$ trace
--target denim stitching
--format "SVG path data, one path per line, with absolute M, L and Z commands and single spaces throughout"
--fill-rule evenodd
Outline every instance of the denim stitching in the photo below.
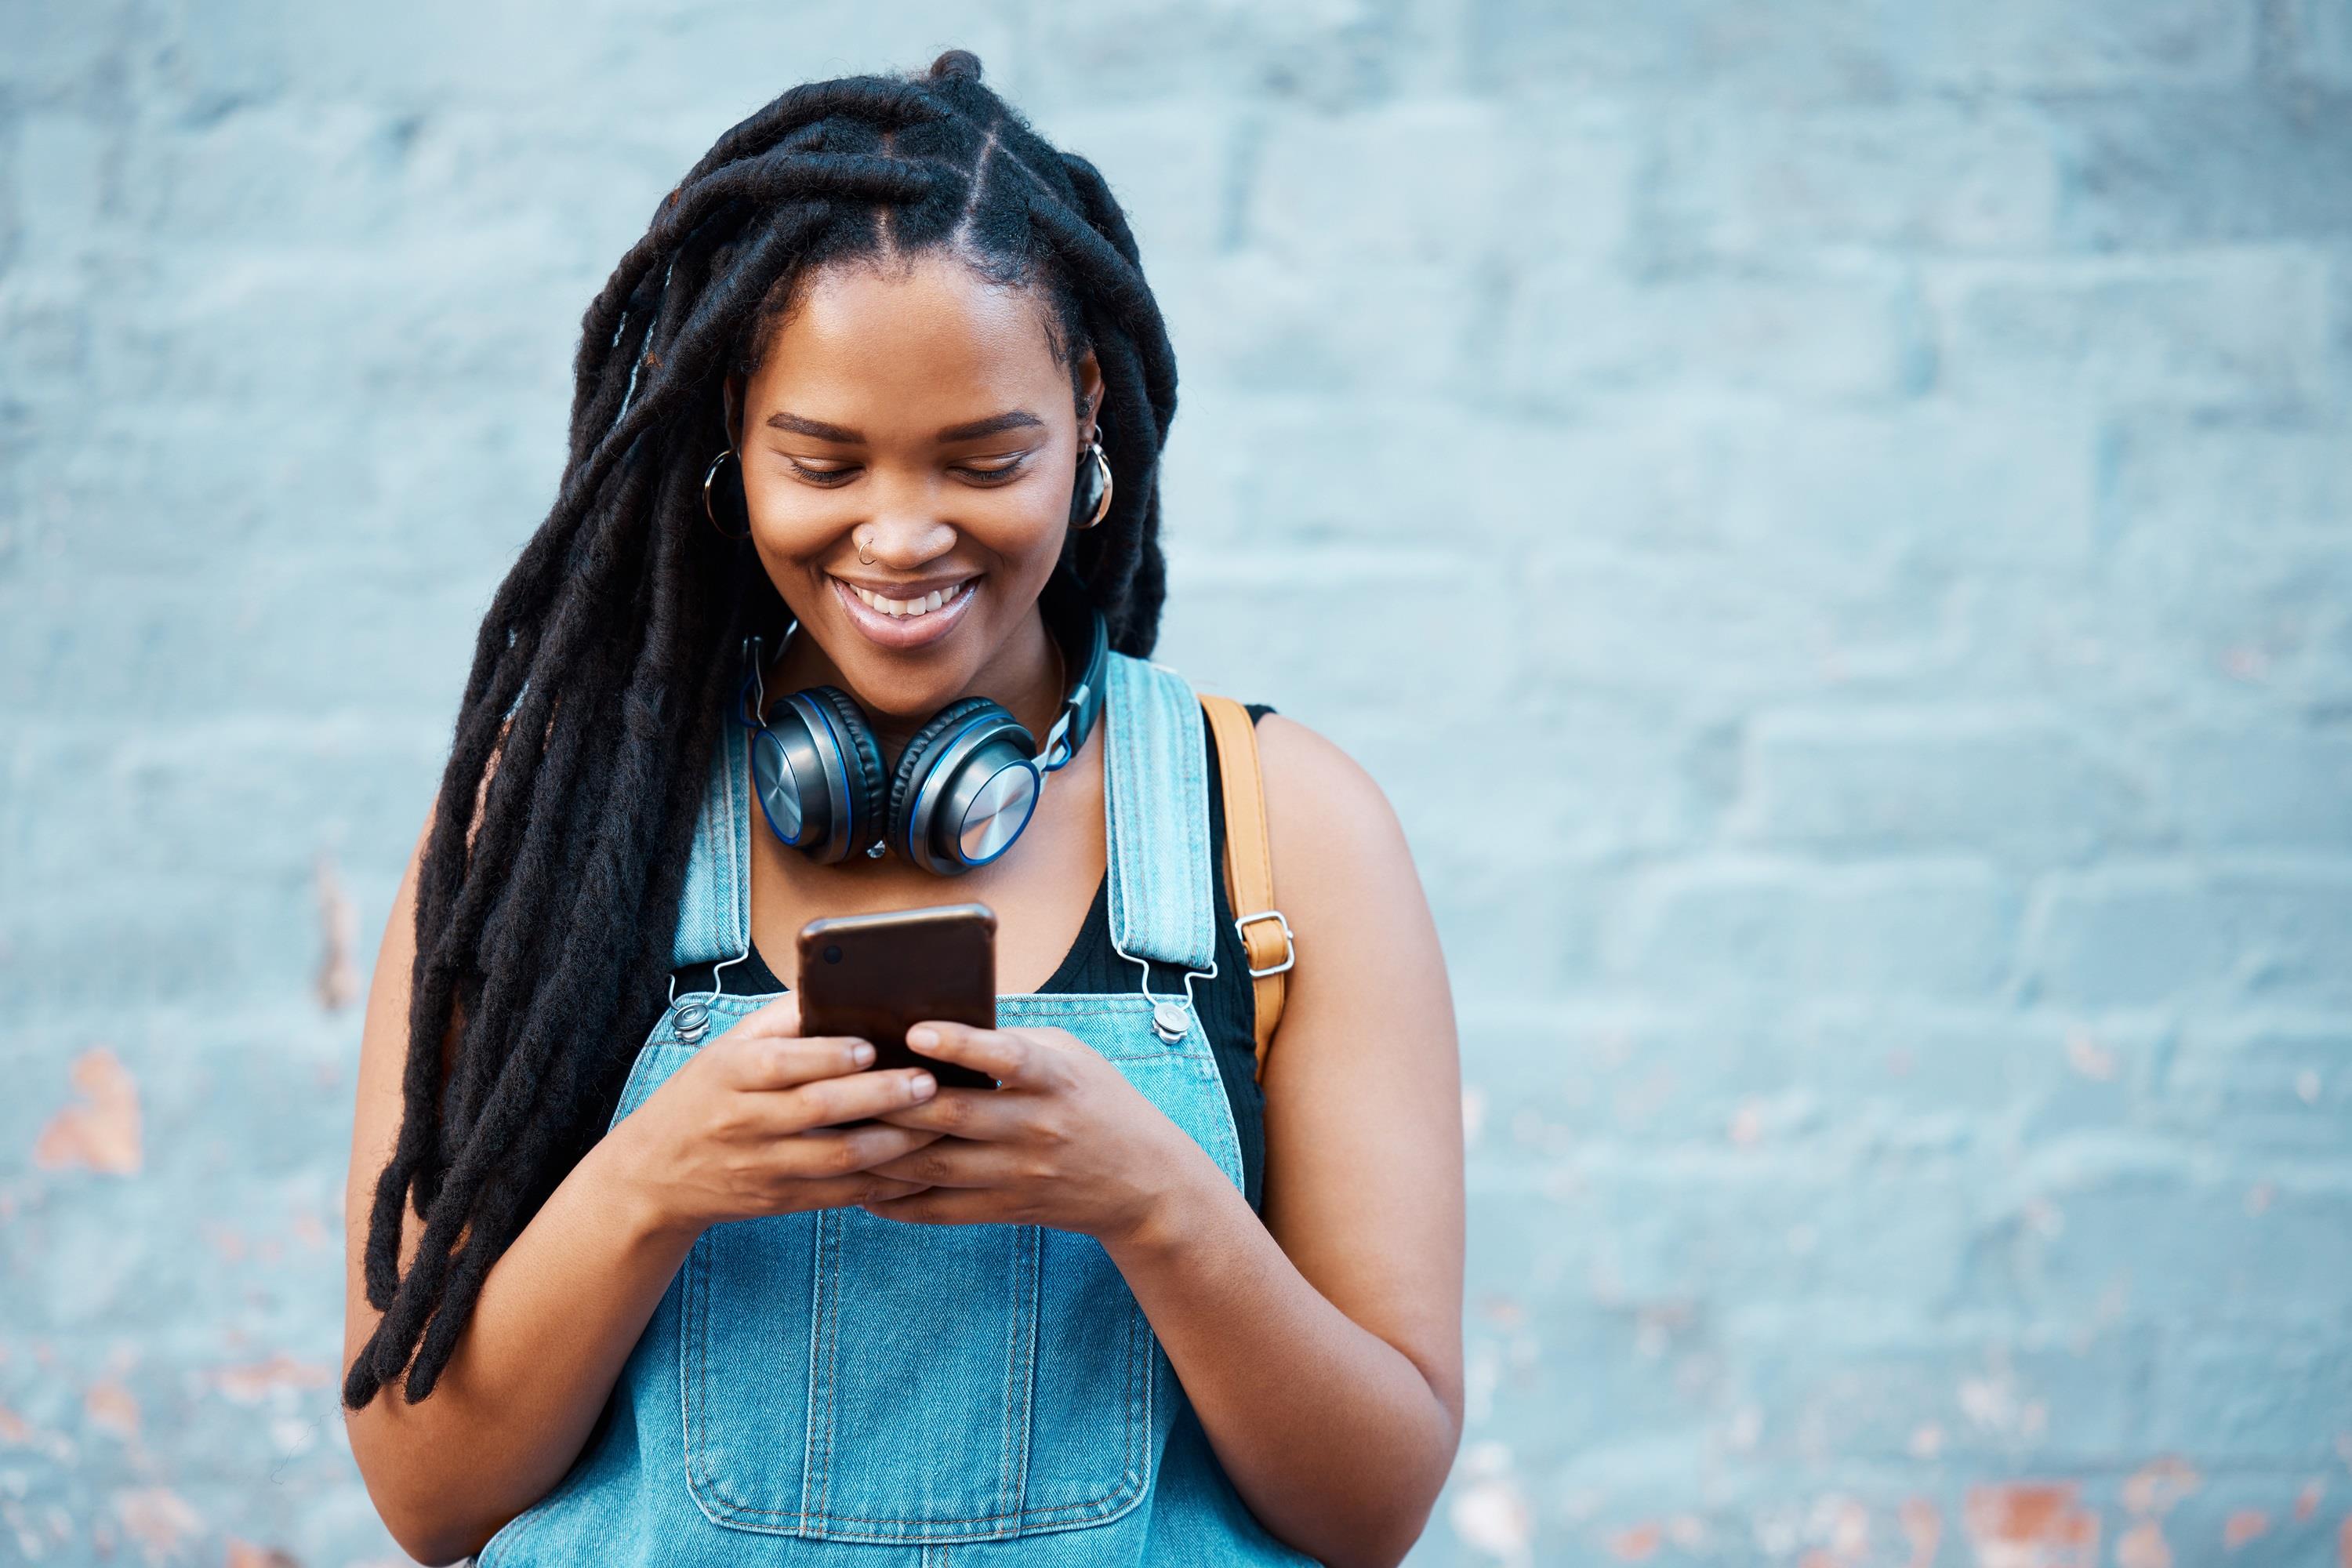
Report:
M 824 1345 L 817 1326 L 823 1324 L 827 1275 L 824 1265 L 826 1231 L 824 1215 L 821 1213 L 813 1220 L 810 1258 L 812 1275 L 810 1310 L 811 1331 L 803 1420 L 803 1471 L 799 1481 L 803 1502 L 808 1501 L 811 1479 L 829 1472 L 829 1453 L 824 1458 L 824 1468 L 820 1468 L 815 1449 L 817 1429 L 815 1416 L 824 1386 Z
M 1140 1306 L 1129 1291 L 1127 1450 L 1118 1484 L 1101 1496 L 1036 1511 L 1040 1519 L 1099 1506 L 1140 1485 L 1136 1464 L 1139 1447 L 1136 1393 L 1139 1359 L 1147 1363 L 1143 1408 L 1147 1426 L 1150 1405 L 1148 1355 L 1139 1356 L 1136 1346 L 1138 1324 L 1142 1316 Z M 822 1494 L 818 1510 L 759 1508 L 728 1498 L 706 1479 L 706 1486 L 713 1500 L 732 1511 L 772 1517 L 837 1523 L 951 1525 L 988 1523 L 1003 1519 L 1023 1519 L 1030 1510 L 1021 1508 L 987 1514 L 953 1518 L 834 1515 L 824 1510 Z M 829 1455 L 833 1427 L 833 1412 L 837 1405 L 829 1380 L 826 1405 L 826 1437 Z M 837 1341 L 837 1321 L 824 1337 L 829 1351 Z M 839 1290 L 834 1291 L 829 1310 L 837 1314 Z M 709 1337 L 706 1325 L 701 1348 L 707 1352 Z M 829 1459 L 825 1468 L 825 1491 L 829 1493 Z
M 1013 1489 L 1012 1458 L 1014 1392 L 1019 1362 L 1022 1314 L 1016 1310 L 1012 1315 L 1009 1335 L 1005 1386 L 1005 1402 L 1000 1458 L 999 1499 L 1000 1507 L 1007 1500 Z M 1033 1306 L 1033 1311 L 1042 1310 L 1042 1302 Z M 1014 1282 L 1016 1290 L 1018 1287 L 1016 1268 Z
M 1141 1484 L 1136 1463 L 1139 1448 L 1136 1394 L 1139 1358 L 1136 1345 L 1138 1322 L 1142 1317 L 1140 1307 L 1129 1293 L 1127 1447 L 1118 1485 L 1098 1497 L 1035 1511 L 1041 1519 L 1098 1506 Z M 1030 1510 L 1021 1508 L 987 1514 L 952 1518 L 833 1515 L 824 1510 L 822 1495 L 818 1510 L 766 1509 L 732 1500 L 706 1480 L 711 1499 L 731 1511 L 772 1517 L 835 1523 L 951 1525 L 985 1523 L 1024 1517 Z M 832 1413 L 838 1402 L 827 1390 L 827 1446 L 829 1453 L 832 1427 Z M 1143 1401 L 1146 1425 L 1150 1405 L 1148 1381 Z M 833 1297 L 833 1309 L 837 1311 L 838 1291 Z M 833 1343 L 834 1334 L 827 1334 L 827 1344 Z M 829 1492 L 829 1461 L 825 1489 Z
M 1015 1533 L 1019 1529 L 1018 1519 L 1025 1511 L 1027 1469 L 1033 1437 L 1035 1405 L 1036 1346 L 1043 1312 L 1043 1226 L 1029 1226 L 1031 1309 L 1027 1316 L 1027 1332 L 1019 1336 L 1021 1357 L 1019 1373 L 1024 1399 L 1018 1467 L 1008 1472 L 1006 1492 L 1016 1517 Z
M 838 1408 L 838 1316 L 843 1289 L 841 1261 L 847 1226 L 837 1215 L 833 1228 L 831 1258 L 825 1276 L 829 1295 L 825 1331 L 825 1415 L 824 1464 L 820 1483 L 818 1518 L 826 1517 L 825 1507 L 829 1498 L 832 1455 L 835 1449 L 835 1419 Z

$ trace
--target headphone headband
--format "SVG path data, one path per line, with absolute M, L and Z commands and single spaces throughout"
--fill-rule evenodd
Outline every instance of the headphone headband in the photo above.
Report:
M 1037 755 L 1043 772 L 1056 772 L 1083 748 L 1101 710 L 1108 653 L 1107 623 L 1100 611 L 1078 593 L 1057 595 L 1055 590 L 1064 580 L 1057 573 L 1040 599 L 1040 609 L 1050 634 L 1063 641 L 1066 655 L 1076 650 L 1080 656 L 1070 663 L 1079 673 L 1065 695 L 1061 710 Z

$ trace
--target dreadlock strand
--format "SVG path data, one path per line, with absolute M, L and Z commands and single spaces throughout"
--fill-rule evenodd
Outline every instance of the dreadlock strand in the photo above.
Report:
M 411 1369 L 408 1394 L 413 1400 L 427 1395 L 494 1258 L 520 1228 L 520 1211 L 536 1196 L 517 1182 L 492 1174 L 470 1207 L 471 1224 Z M 534 997 L 516 1060 L 528 1065 L 519 1082 L 499 1085 L 499 1102 L 487 1110 L 495 1141 L 520 1138 L 529 1143 L 570 1142 L 572 1131 L 553 1118 L 527 1114 L 538 1100 L 576 1106 L 576 1083 L 594 1053 L 556 1051 L 561 1019 L 538 1016 L 549 1010 L 543 995 Z M 599 751 L 624 759 L 643 758 L 660 724 L 658 693 L 677 677 L 668 657 L 675 623 L 665 591 L 676 574 L 677 530 L 660 534 L 648 592 L 638 595 L 638 607 L 648 618 L 629 684 L 621 696 L 621 745 Z M 632 906 L 640 895 L 647 867 L 623 829 L 602 833 L 580 879 L 573 905 Z M 582 919 L 560 922 L 567 936 L 560 967 L 596 976 L 615 975 L 627 956 L 611 950 L 608 932 Z M 502 1109 L 522 1112 L 512 1126 L 497 1114 Z M 653 782 L 622 779 L 618 786 L 625 792 Z
M 478 846 L 483 863 L 514 868 L 503 881 L 482 878 L 476 886 L 496 891 L 498 907 L 482 914 L 485 938 L 504 946 L 488 928 L 513 921 L 519 961 L 490 977 L 480 1002 L 483 1014 L 504 1018 L 549 973 L 541 961 L 551 936 L 547 906 L 570 886 L 574 867 L 566 863 L 574 813 L 593 814 L 613 753 L 598 740 L 614 704 L 606 683 L 617 674 L 620 650 L 637 640 L 645 616 L 642 594 L 632 614 L 615 599 L 583 594 L 568 609 L 577 626 L 559 620 L 552 644 L 580 644 L 591 678 L 572 681 L 574 689 L 558 698 L 551 673 L 547 740 L 520 757 L 533 775 L 516 779 L 513 788 L 529 792 L 526 809 L 507 815 L 517 823 L 492 846 Z M 593 560 L 590 577 L 607 585 L 628 575 L 612 569 L 644 552 L 640 535 L 604 542 L 614 561 Z M 462 1139 L 472 1123 L 470 1110 L 482 1079 L 462 1069 L 448 1119 L 450 1133 Z M 475 1048 L 470 1028 L 459 1049 L 462 1062 L 482 1060 L 488 1054 Z M 644 515 L 633 505 L 616 514 L 624 519 Z
M 502 1017 L 520 1001 L 520 1022 L 496 1068 L 496 1084 L 485 1083 L 490 1054 L 468 1047 L 447 1125 L 453 1139 L 470 1138 L 478 1120 L 472 1107 L 488 1094 L 489 1144 L 503 1146 L 520 1136 L 526 1164 L 553 1121 L 526 1119 L 520 1128 L 503 1125 L 498 1107 L 530 1106 L 541 1097 L 560 1105 L 575 1101 L 571 1071 L 582 1053 L 563 1054 L 560 1013 L 572 1000 L 542 977 L 584 973 L 593 982 L 612 973 L 620 955 L 562 952 L 548 963 L 541 952 L 549 931 L 562 931 L 567 951 L 604 928 L 582 916 L 604 903 L 635 901 L 633 893 L 612 889 L 604 871 L 617 828 L 601 837 L 582 868 L 555 861 L 560 842 L 539 836 L 521 851 L 509 908 L 523 918 L 526 932 L 540 939 L 512 972 L 543 978 L 525 999 L 486 991 L 482 1012 Z M 573 704 L 559 710 L 549 752 L 554 810 L 534 813 L 541 821 L 562 820 L 575 803 L 606 799 L 614 757 L 644 754 L 642 711 L 633 717 L 623 696 L 604 685 L 604 712 Z M 670 585 L 676 544 L 683 529 L 656 531 L 653 572 L 635 574 L 625 619 L 632 636 L 608 636 L 587 654 L 590 663 L 617 677 L 628 647 L 657 645 L 668 629 L 658 594 Z M 467 1247 L 501 1250 L 508 1239 L 489 1219 L 501 1184 L 491 1178 L 480 1194 L 462 1181 L 435 1196 L 431 1241 L 469 1221 Z M 397 1321 L 387 1324 L 387 1343 L 378 1351 L 379 1368 L 388 1373 L 408 1350 L 428 1306 L 447 1307 L 447 1289 L 439 1284 L 444 1255 L 436 1246 L 433 1267 L 415 1271 L 417 1296 Z M 625 732 L 619 748 L 591 742 L 616 727 Z M 674 493 L 665 510 L 677 510 Z
M 467 875 L 470 868 L 509 864 L 509 838 L 529 815 L 528 800 L 546 748 L 538 744 L 501 752 L 499 766 L 489 770 L 488 757 L 504 725 L 501 702 L 478 708 L 470 717 L 475 734 L 462 738 L 446 774 L 433 836 L 457 841 L 430 897 L 420 888 L 417 919 L 421 932 L 440 929 L 440 941 L 421 940 L 412 974 L 409 1056 L 404 1080 L 404 1119 L 396 1145 L 372 1205 L 369 1284 L 371 1300 L 381 1307 L 390 1299 L 404 1198 L 415 1179 L 419 1213 L 430 1205 L 437 1185 L 435 1153 L 443 1081 L 441 1042 L 464 956 L 479 936 L 488 892 L 501 885 L 494 875 Z M 537 628 L 508 648 L 516 669 L 501 685 L 524 687 L 528 700 L 515 712 L 526 737 L 541 734 L 554 701 L 556 683 L 551 675 L 530 689 L 529 671 L 541 643 Z M 487 773 L 479 836 L 469 849 L 464 841 L 476 810 L 476 790 Z M 461 1028 L 457 1055 L 463 1062 L 467 1028 Z
M 1140 274 L 1140 253 L 1129 223 L 1109 190 L 1108 183 L 1094 163 L 1075 153 L 1060 153 L 1060 164 L 1077 199 L 1073 203 L 1094 228 L 1105 236 L 1126 261 Z
M 839 119 L 891 131 L 934 118 L 941 111 L 937 100 L 922 89 L 899 79 L 880 76 L 854 76 L 795 87 L 722 135 L 692 168 L 682 184 L 689 184 L 716 168 L 760 153 L 793 131 L 829 119 Z

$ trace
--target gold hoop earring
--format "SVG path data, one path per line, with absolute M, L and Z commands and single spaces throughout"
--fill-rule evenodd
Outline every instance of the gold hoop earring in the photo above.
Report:
M 1112 473 L 1099 438 L 1089 438 L 1085 455 L 1091 458 L 1096 468 L 1095 479 L 1099 487 L 1099 493 L 1092 507 L 1090 514 L 1084 521 L 1072 521 L 1073 530 L 1091 529 L 1100 523 L 1107 515 L 1110 506 L 1114 489 Z
M 741 533 L 730 532 L 721 526 L 716 517 L 712 500 L 712 488 L 721 464 L 737 456 L 731 447 L 726 447 L 714 457 L 706 471 L 702 485 L 702 498 L 707 518 L 721 537 L 733 541 L 740 541 L 750 537 L 747 509 L 746 527 Z

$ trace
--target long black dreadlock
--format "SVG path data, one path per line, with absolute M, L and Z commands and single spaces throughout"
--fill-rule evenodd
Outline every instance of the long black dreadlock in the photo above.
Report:
M 431 1394 L 493 1263 L 598 1137 L 663 992 L 692 826 L 741 636 L 782 618 L 782 603 L 747 545 L 730 545 L 703 519 L 702 472 L 728 438 L 719 388 L 728 370 L 750 374 L 798 285 L 823 263 L 947 250 L 992 279 L 1041 289 L 1061 360 L 1097 353 L 1115 499 L 1102 525 L 1073 534 L 1061 567 L 1108 617 L 1113 647 L 1138 657 L 1152 650 L 1164 588 L 1155 472 L 1176 399 L 1174 358 L 1125 216 L 1091 163 L 1052 147 L 982 81 L 975 57 L 950 49 L 920 76 L 856 76 L 796 87 L 725 132 L 665 200 L 584 315 L 564 472 L 554 505 L 500 586 L 482 623 L 419 876 L 402 1126 L 374 1194 L 364 1258 L 367 1298 L 383 1315 L 347 1373 L 342 1399 L 358 1410 L 405 1366 L 408 1400 Z M 409 1272 L 398 1272 L 404 1205 L 412 1201 L 425 1228 Z M 455 1025 L 455 1064 L 445 1083 L 442 1044 Z

